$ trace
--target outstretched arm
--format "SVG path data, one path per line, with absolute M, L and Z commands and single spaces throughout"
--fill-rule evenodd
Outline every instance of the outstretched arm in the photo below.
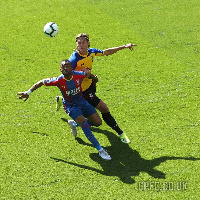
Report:
M 42 86 L 43 84 L 43 80 L 40 80 L 40 81 L 34 84 L 28 91 L 22 92 L 18 92 L 17 95 L 22 95 L 18 97 L 18 99 L 22 99 L 25 98 L 24 103 L 29 97 L 30 93 L 31 93 L 35 90 Z
M 138 46 L 138 45 L 130 43 L 122 46 L 110 48 L 104 50 L 104 55 L 107 55 L 105 56 L 111 55 L 115 53 L 120 50 L 127 48 L 128 48 L 132 51 L 133 50 L 133 46 Z

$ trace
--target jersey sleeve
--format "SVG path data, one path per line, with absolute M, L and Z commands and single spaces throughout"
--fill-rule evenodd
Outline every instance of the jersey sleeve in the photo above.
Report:
M 85 72 L 81 71 L 74 71 L 72 72 L 73 76 L 78 76 L 82 81 L 87 75 Z
M 53 77 L 55 78 L 48 78 L 43 80 L 43 84 L 46 86 L 58 86 L 58 77 Z
M 77 51 L 73 52 L 69 58 L 69 60 L 73 68 L 74 71 L 77 65 L 77 63 L 80 58 L 79 59 L 80 55 L 76 52 Z
M 95 54 L 95 56 L 100 56 L 104 55 L 104 54 L 103 50 L 98 49 L 94 48 L 92 50 Z

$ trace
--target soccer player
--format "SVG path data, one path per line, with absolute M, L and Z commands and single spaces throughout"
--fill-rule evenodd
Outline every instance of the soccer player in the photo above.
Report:
M 86 77 L 93 80 L 98 81 L 96 77 L 88 72 L 78 71 L 74 71 L 70 61 L 65 59 L 61 62 L 60 66 L 60 70 L 63 74 L 58 77 L 52 78 L 48 78 L 40 81 L 34 84 L 28 91 L 24 92 L 18 92 L 19 97 L 17 98 L 21 99 L 25 98 L 25 102 L 29 97 L 29 96 L 33 91 L 37 89 L 43 85 L 48 86 L 57 86 L 60 90 L 62 94 L 63 98 L 63 106 L 66 112 L 82 129 L 84 133 L 87 138 L 99 152 L 99 154 L 103 159 L 107 160 L 111 160 L 110 156 L 101 146 L 91 131 L 90 124 L 93 124 L 97 126 L 101 125 L 102 122 L 100 117 L 93 106 L 88 103 L 85 99 L 82 94 L 82 90 L 81 86 L 82 82 Z
M 91 71 L 93 62 L 95 56 L 99 56 L 106 55 L 106 56 L 111 55 L 115 53 L 120 50 L 128 48 L 132 51 L 133 50 L 133 46 L 138 46 L 134 44 L 127 44 L 122 46 L 110 48 L 104 50 L 100 50 L 95 48 L 89 48 L 90 46 L 89 35 L 84 33 L 83 33 L 76 35 L 76 49 L 72 54 L 69 59 L 72 65 L 74 70 L 87 70 Z M 121 130 L 113 116 L 112 116 L 106 103 L 96 96 L 96 82 L 93 80 L 86 78 L 83 81 L 82 85 L 83 95 L 85 98 L 90 104 L 101 112 L 103 120 L 114 130 L 117 132 L 120 138 L 123 143 L 130 143 L 130 141 L 125 133 Z M 74 129 L 75 131 L 75 124 L 71 123 L 70 125 L 73 131 Z M 59 104 L 59 97 L 57 97 L 57 101 Z

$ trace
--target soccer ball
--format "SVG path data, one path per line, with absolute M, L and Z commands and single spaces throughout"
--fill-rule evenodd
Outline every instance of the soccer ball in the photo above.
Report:
M 57 24 L 53 22 L 51 22 L 47 23 L 44 27 L 44 31 L 45 35 L 49 36 L 50 37 L 55 37 L 58 33 L 59 29 Z

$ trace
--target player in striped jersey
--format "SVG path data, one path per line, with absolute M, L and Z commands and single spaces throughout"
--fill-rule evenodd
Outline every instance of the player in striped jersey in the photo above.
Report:
M 82 82 L 86 77 L 97 81 L 97 78 L 89 72 L 77 71 L 72 71 L 72 66 L 69 60 L 62 60 L 60 67 L 60 71 L 63 73 L 59 77 L 49 78 L 41 80 L 33 85 L 28 91 L 24 92 L 20 92 L 16 95 L 21 95 L 17 98 L 21 99 L 25 98 L 25 102 L 29 97 L 29 96 L 33 91 L 37 89 L 43 85 L 48 86 L 57 86 L 60 90 L 62 94 L 63 98 L 63 106 L 66 112 L 82 129 L 84 133 L 87 138 L 99 152 L 99 154 L 103 159 L 107 160 L 111 160 L 110 156 L 101 146 L 91 131 L 90 125 L 93 124 L 97 126 L 101 125 L 102 121 L 95 109 L 95 108 L 86 101 L 82 94 L 82 90 L 81 86 Z M 75 132 L 71 133 L 76 134 Z
M 76 44 L 77 46 L 76 51 L 73 52 L 69 59 L 72 64 L 74 70 L 87 70 L 91 71 L 92 69 L 93 61 L 95 56 L 99 56 L 106 55 L 106 56 L 111 55 L 122 49 L 127 49 L 133 50 L 133 46 L 137 46 L 137 45 L 130 43 L 122 46 L 110 48 L 104 50 L 100 50 L 95 48 L 89 48 L 90 46 L 89 35 L 84 33 L 83 33 L 76 35 Z M 120 138 L 123 143 L 130 143 L 130 141 L 127 136 L 118 125 L 116 121 L 112 115 L 111 114 L 108 107 L 104 101 L 97 97 L 96 92 L 96 82 L 90 79 L 86 78 L 85 78 L 82 84 L 83 94 L 85 98 L 90 104 L 101 112 L 103 120 L 114 130 L 117 132 Z M 75 130 L 75 126 L 71 123 L 71 128 Z M 59 104 L 59 97 L 57 97 L 58 106 Z M 59 105 L 58 108 L 59 110 Z

